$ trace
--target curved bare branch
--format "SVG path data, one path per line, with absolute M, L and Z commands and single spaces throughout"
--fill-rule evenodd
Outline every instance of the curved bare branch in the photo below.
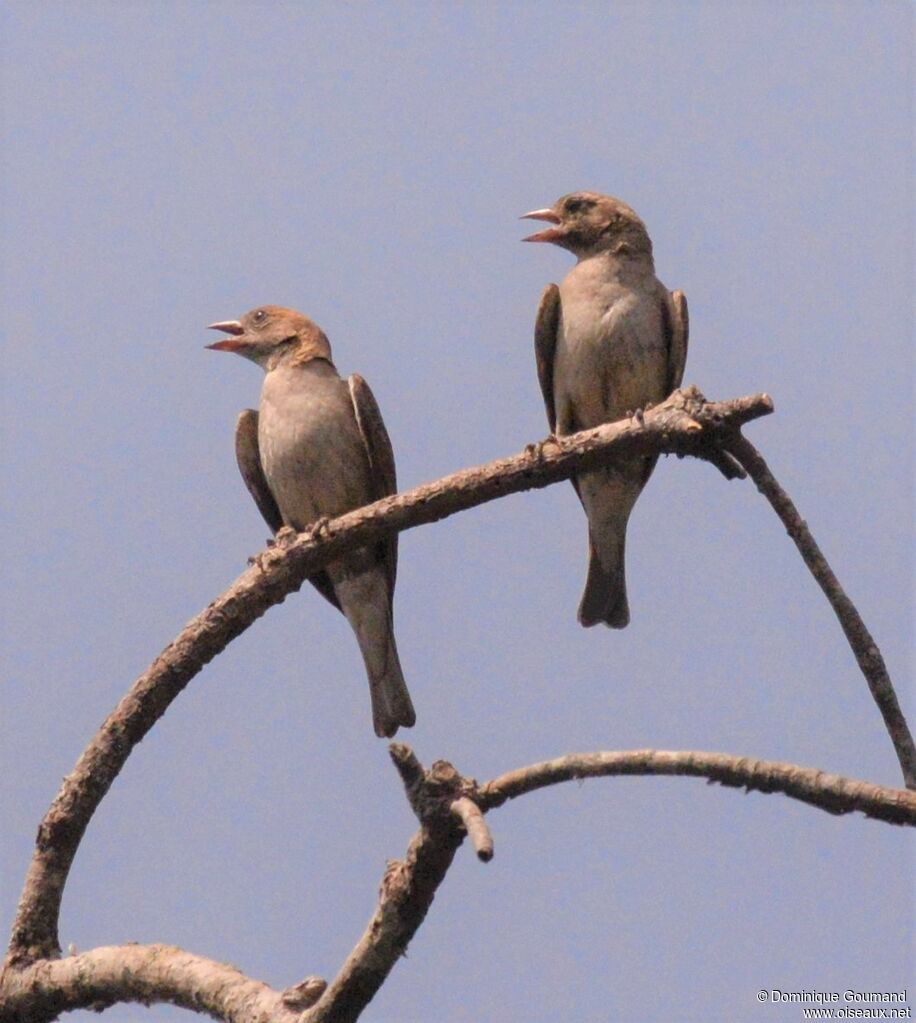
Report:
M 762 760 L 719 753 L 684 751 L 635 750 L 631 751 L 569 755 L 506 773 L 480 787 L 479 804 L 484 811 L 500 806 L 508 800 L 549 785 L 581 778 L 624 775 L 685 775 L 704 778 L 722 785 L 767 793 L 781 793 L 833 814 L 844 814 L 858 811 L 872 818 L 895 824 L 916 826 L 916 794 L 908 790 L 891 788 L 789 763 Z
M 44 959 L 21 968 L 7 967 L 2 980 L 3 1002 L 0 1017 L 6 1023 L 42 1023 L 56 1019 L 61 1012 L 82 1008 L 98 1011 L 117 1003 L 134 1001 L 146 1004 L 166 1002 L 207 1014 L 230 1023 L 296 1023 L 301 1013 L 286 1003 L 282 993 L 244 975 L 233 967 L 166 945 L 127 945 L 96 948 L 90 952 L 58 959 Z
M 691 775 L 729 786 L 770 793 L 779 792 L 837 815 L 858 811 L 879 820 L 916 827 L 916 795 L 796 765 L 714 753 L 641 750 L 569 755 L 509 772 L 481 785 L 460 775 L 450 763 L 438 761 L 426 772 L 408 745 L 391 744 L 391 756 L 401 776 L 410 803 L 422 824 L 411 842 L 405 861 L 391 861 L 381 886 L 377 909 L 358 944 L 315 1006 L 304 1014 L 301 1023 L 353 1023 L 381 986 L 424 919 L 465 832 L 472 836 L 483 820 L 480 814 L 496 808 L 509 800 L 550 785 L 583 778 L 622 775 Z M 485 824 L 473 844 L 484 863 L 492 856 L 492 838 Z M 484 840 L 488 856 L 480 856 L 480 840 Z M 468 802 L 477 812 L 468 813 Z
M 318 534 L 306 533 L 262 553 L 228 590 L 188 624 L 136 682 L 102 726 L 67 777 L 40 826 L 35 851 L 20 900 L 7 959 L 18 964 L 59 954 L 57 927 L 61 899 L 68 872 L 89 820 L 134 748 L 194 676 L 266 610 L 300 588 L 304 580 L 347 550 L 377 542 L 385 535 L 435 521 L 471 507 L 523 490 L 543 487 L 612 457 L 661 452 L 695 455 L 722 466 L 720 443 L 742 424 L 773 411 L 769 396 L 762 395 L 709 404 L 695 388 L 676 392 L 662 404 L 634 418 L 528 447 L 524 453 L 459 472 L 331 520 Z
M 689 775 L 730 786 L 769 793 L 779 792 L 836 815 L 857 811 L 890 823 L 916 826 L 916 793 L 888 788 L 796 765 L 707 752 L 642 750 L 569 755 L 511 771 L 481 785 L 460 775 L 450 763 L 438 761 L 426 772 L 408 746 L 392 743 L 391 753 L 421 827 L 410 843 L 404 860 L 390 861 L 381 884 L 377 908 L 361 938 L 330 985 L 314 977 L 281 993 L 243 975 L 233 968 L 163 945 L 103 948 L 78 956 L 7 967 L 0 985 L 5 995 L 3 1023 L 43 1023 L 65 1009 L 103 1007 L 118 1001 L 165 1001 L 206 1012 L 230 1023 L 353 1023 L 375 995 L 419 928 L 465 834 L 480 828 L 482 814 L 522 795 L 550 785 L 591 777 L 631 775 Z
M 857 811 L 886 822 L 916 826 L 916 795 L 793 765 L 711 753 L 642 750 L 567 756 L 507 773 L 481 786 L 441 761 L 425 772 L 408 747 L 395 744 L 390 749 L 422 827 L 410 843 L 405 860 L 390 863 L 382 883 L 377 909 L 361 939 L 330 986 L 313 977 L 280 992 L 225 965 L 164 945 L 100 948 L 79 956 L 58 959 L 57 918 L 67 873 L 89 820 L 131 752 L 195 674 L 272 605 L 283 600 L 326 563 L 350 549 L 518 491 L 546 486 L 610 458 L 667 452 L 707 459 L 728 478 L 740 478 L 747 470 L 780 516 L 835 610 L 887 723 L 909 786 L 916 787 L 916 753 L 879 651 L 787 495 L 779 487 L 759 453 L 739 433 L 742 424 L 773 410 L 767 395 L 710 404 L 694 389 L 676 393 L 658 407 L 627 420 L 529 446 L 522 454 L 466 470 L 342 516 L 318 530 L 273 545 L 219 598 L 189 624 L 134 685 L 85 750 L 42 823 L 0 984 L 4 997 L 2 1020 L 40 1022 L 74 1007 L 102 1008 L 120 1001 L 167 1001 L 235 1023 L 325 1023 L 355 1020 L 374 995 L 421 924 L 465 834 L 470 834 L 480 860 L 492 858 L 494 842 L 482 814 L 524 793 L 567 780 L 614 775 L 692 775 L 725 785 L 784 794 L 837 815 Z
M 747 439 L 739 435 L 728 445 L 730 451 L 745 468 L 783 523 L 807 566 L 827 598 L 837 617 L 882 716 L 902 769 L 905 786 L 916 791 L 916 746 L 900 706 L 880 650 L 853 603 L 845 592 L 793 502 L 774 477 L 762 455 Z

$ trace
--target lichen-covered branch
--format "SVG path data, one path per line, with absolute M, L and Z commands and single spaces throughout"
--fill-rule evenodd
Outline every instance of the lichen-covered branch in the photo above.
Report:
M 121 1002 L 170 1003 L 232 1023 L 296 1023 L 301 1013 L 286 1003 L 281 993 L 260 982 L 249 978 L 230 966 L 165 945 L 129 945 L 101 947 L 82 954 L 56 959 L 43 959 L 21 968 L 6 967 L 0 987 L 0 1019 L 5 1023 L 42 1023 L 56 1019 L 61 1012 L 82 1008 L 98 1011 Z
M 853 603 L 844 590 L 791 499 L 778 483 L 758 450 L 742 436 L 738 435 L 729 445 L 730 452 L 740 461 L 782 521 L 807 566 L 832 606 L 882 716 L 900 763 L 906 787 L 916 791 L 916 746 L 899 703 L 880 650 Z
M 136 682 L 96 734 L 67 778 L 40 826 L 36 846 L 15 919 L 8 958 L 18 964 L 59 953 L 57 925 L 62 894 L 70 866 L 89 820 L 134 748 L 193 677 L 232 640 L 272 606 L 300 588 L 304 580 L 347 550 L 377 542 L 383 535 L 431 522 L 508 494 L 548 485 L 612 457 L 670 451 L 715 460 L 719 442 L 747 421 L 773 411 L 766 394 L 710 404 L 694 389 L 675 393 L 662 404 L 636 417 L 537 445 L 530 445 L 523 453 L 454 474 L 339 517 L 314 534 L 306 533 L 268 549 L 228 590 L 188 624 Z

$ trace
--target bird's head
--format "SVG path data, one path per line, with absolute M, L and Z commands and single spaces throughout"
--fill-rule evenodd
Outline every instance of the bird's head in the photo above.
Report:
M 645 225 L 633 209 L 619 199 L 595 192 L 579 191 L 563 196 L 552 207 L 531 211 L 521 218 L 542 220 L 554 225 L 522 239 L 529 242 L 551 242 L 569 250 L 580 259 L 600 252 L 611 251 L 624 255 L 651 256 L 652 246 Z
M 252 360 L 266 370 L 272 369 L 282 362 L 303 363 L 316 358 L 331 360 L 330 344 L 322 331 L 311 319 L 295 310 L 277 306 L 268 305 L 259 307 L 243 315 L 239 320 L 223 321 L 211 324 L 208 329 L 219 330 L 232 336 L 205 347 L 213 350 L 234 352 Z

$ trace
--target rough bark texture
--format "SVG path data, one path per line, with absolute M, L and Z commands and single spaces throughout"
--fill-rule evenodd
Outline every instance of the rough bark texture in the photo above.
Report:
M 21 970 L 6 969 L 1 991 L 0 1016 L 4 1023 L 43 1023 L 57 1018 L 60 1012 L 81 1008 L 99 1011 L 119 1002 L 170 1003 L 232 1023 L 295 1023 L 300 1014 L 282 1003 L 282 995 L 261 982 L 249 978 L 233 967 L 165 945 L 129 945 L 100 947 L 80 955 L 38 961 Z

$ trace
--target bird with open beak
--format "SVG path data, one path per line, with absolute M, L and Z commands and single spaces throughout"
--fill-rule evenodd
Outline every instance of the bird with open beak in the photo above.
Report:
M 680 292 L 670 293 L 655 275 L 652 244 L 642 219 L 624 202 L 603 194 L 581 191 L 564 196 L 551 207 L 528 212 L 523 218 L 547 221 L 551 226 L 523 239 L 530 242 L 549 242 L 569 250 L 578 260 L 559 286 L 548 284 L 542 295 L 535 326 L 536 365 L 550 428 L 555 435 L 566 435 L 619 419 L 665 399 L 682 381 L 688 342 L 688 316 L 685 296 Z M 572 479 L 589 524 L 589 559 L 587 579 L 577 616 L 584 627 L 601 623 L 623 629 L 630 621 L 624 565 L 626 528 L 631 510 L 654 468 L 657 455 L 611 464 Z
M 238 319 L 209 325 L 231 336 L 206 347 L 243 355 L 265 370 L 259 411 L 243 410 L 236 428 L 236 454 L 241 475 L 260 512 L 275 533 L 286 526 L 300 533 L 321 519 L 332 518 L 397 492 L 393 450 L 378 407 L 366 382 L 355 373 L 344 382 L 333 365 L 328 338 L 312 320 L 293 309 L 263 305 Z M 348 553 L 309 579 L 321 594 L 345 615 L 357 638 L 368 676 L 375 733 L 386 738 L 415 723 L 415 713 L 400 665 L 393 629 L 393 601 L 397 556 L 397 533 L 375 545 Z

